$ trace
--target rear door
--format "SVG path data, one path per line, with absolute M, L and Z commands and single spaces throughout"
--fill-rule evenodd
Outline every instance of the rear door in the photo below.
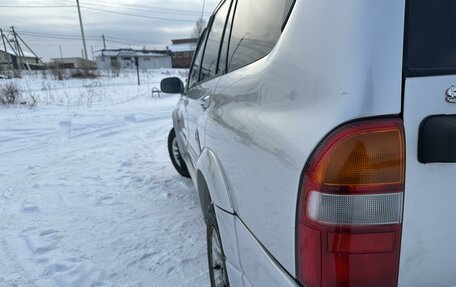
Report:
M 410 0 L 407 2 L 406 35 L 404 61 L 405 84 L 404 89 L 404 121 L 407 145 L 406 179 L 402 242 L 399 278 L 399 286 L 424 286 L 443 287 L 456 286 L 456 112 L 456 50 L 456 26 L 454 19 L 456 12 L 456 0 L 441 0 L 437 1 L 421 0 Z
M 202 33 L 199 39 L 197 47 L 190 70 L 187 84 L 186 93 L 182 95 L 181 100 L 183 106 L 185 111 L 184 121 L 182 129 L 186 143 L 186 148 L 189 152 L 191 163 L 193 163 L 192 153 L 189 149 L 189 142 L 192 135 L 189 128 L 190 126 L 188 117 L 188 113 L 192 110 L 191 105 L 189 108 L 190 99 L 194 100 L 199 98 L 200 96 L 199 77 L 201 69 L 201 64 L 203 56 L 205 41 L 206 43 L 207 30 L 205 29 Z
M 218 72 L 218 62 L 220 51 L 221 42 L 223 37 L 227 18 L 231 3 L 231 0 L 226 0 L 219 5 L 208 27 L 206 43 L 204 49 L 199 78 L 199 83 L 194 87 L 188 91 L 188 96 L 189 102 L 187 107 L 188 123 L 188 133 L 189 151 L 194 163 L 199 159 L 204 143 L 204 131 L 207 117 L 206 112 L 210 105 L 211 101 L 211 97 L 218 82 L 217 78 L 221 73 Z

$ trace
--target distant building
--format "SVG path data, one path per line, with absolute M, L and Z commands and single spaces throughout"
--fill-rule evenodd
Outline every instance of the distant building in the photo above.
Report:
M 173 68 L 190 68 L 192 62 L 192 58 L 197 46 L 198 38 L 188 38 L 186 39 L 176 39 L 172 40 L 172 45 L 167 47 L 172 53 L 172 64 Z
M 123 49 L 104 49 L 96 52 L 95 56 L 97 68 L 102 70 L 111 69 L 117 67 L 123 69 L 136 69 L 135 60 L 137 56 L 140 69 L 149 69 L 172 68 L 172 62 L 170 52 L 167 50 L 145 50 Z
M 79 57 L 67 57 L 65 58 L 56 58 L 50 59 L 54 62 L 59 64 L 61 68 L 68 69 L 81 69 L 83 68 L 94 69 L 98 68 L 95 61 L 87 60 L 83 58 Z
M 14 69 L 18 69 L 21 63 L 24 69 L 28 69 L 29 66 L 31 70 L 32 69 L 39 69 L 40 65 L 39 58 L 32 54 L 24 51 L 24 55 L 19 57 L 16 53 L 9 49 L 8 48 L 5 52 L 4 48 L 0 48 L 0 69 L 10 69 L 11 67 Z

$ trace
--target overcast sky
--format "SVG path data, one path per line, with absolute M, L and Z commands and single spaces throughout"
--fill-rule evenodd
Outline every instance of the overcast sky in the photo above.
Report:
M 80 0 L 81 9 L 87 42 L 89 58 L 92 56 L 91 49 L 97 50 L 103 48 L 102 33 L 107 37 L 107 48 L 120 48 L 124 47 L 141 48 L 163 48 L 170 43 L 171 39 L 190 37 L 196 21 L 201 15 L 204 0 L 111 0 L 107 1 L 87 0 Z M 78 15 L 76 5 L 76 0 L 0 0 L 0 28 L 6 29 L 14 25 L 19 34 L 39 56 L 46 59 L 60 57 L 59 46 L 61 44 L 64 57 L 81 56 L 82 43 Z M 219 0 L 206 0 L 204 18 L 207 19 Z M 38 7 L 40 6 L 66 6 L 64 7 Z

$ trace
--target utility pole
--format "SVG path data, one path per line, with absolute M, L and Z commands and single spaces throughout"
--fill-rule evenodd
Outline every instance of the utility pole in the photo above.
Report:
M 105 36 L 103 33 L 102 37 L 104 50 L 106 50 L 106 43 Z
M 18 54 L 17 53 L 15 49 L 8 38 L 7 39 L 6 35 L 3 35 L 3 39 L 6 39 L 6 42 L 11 49 L 11 50 L 14 54 L 16 56 L 16 60 L 17 72 L 20 73 L 19 67 L 17 61 Z M 14 69 L 14 64 L 12 56 L 9 57 L 11 57 L 11 61 L 10 66 L 11 64 L 12 69 Z
M 16 35 L 22 43 L 23 44 L 25 45 L 30 52 L 34 55 L 36 59 L 44 65 L 46 64 L 41 60 L 41 59 L 30 47 L 21 37 L 20 35 L 16 33 Z M 21 47 L 22 52 L 23 54 L 23 51 Z M 24 56 L 25 58 L 25 55 Z
M 79 0 L 76 0 L 77 4 L 78 11 L 80 24 L 81 31 L 83 43 L 84 53 L 85 59 L 88 60 L 88 57 L 86 44 L 84 31 L 82 19 L 80 7 L 79 2 Z
M 203 0 L 203 4 L 202 8 L 201 19 L 205 19 L 203 18 L 204 16 L 205 4 L 205 0 Z
M 137 73 L 138 86 L 140 86 L 141 85 L 140 80 L 139 64 L 139 57 L 137 56 L 134 57 L 135 61 L 135 62 Z
M 20 49 L 19 44 L 15 30 L 13 26 L 11 28 L 15 42 L 16 50 L 15 54 L 16 54 L 19 66 L 18 68 L 21 72 L 23 68 L 22 56 L 20 52 Z
M 60 63 L 58 63 L 59 67 L 59 72 L 60 70 L 63 66 L 63 54 L 61 45 L 59 45 L 60 55 Z
M 0 36 L 2 40 L 4 48 L 4 52 L 5 50 L 7 61 L 9 56 L 10 60 L 10 63 L 9 63 L 11 68 L 13 68 L 12 63 L 11 56 L 8 55 L 8 52 L 7 47 L 5 42 L 5 38 L 6 36 L 4 34 L 2 29 L 0 27 Z

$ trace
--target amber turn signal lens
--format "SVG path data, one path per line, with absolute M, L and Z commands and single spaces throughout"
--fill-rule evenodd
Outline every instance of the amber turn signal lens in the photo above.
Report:
M 393 125 L 371 128 L 369 130 L 358 130 L 354 133 L 350 130 L 357 127 L 351 126 L 338 134 L 338 138 L 331 147 L 321 153 L 321 157 L 315 169 L 313 179 L 314 183 L 328 186 L 363 186 L 391 184 L 396 185 L 404 183 L 404 142 L 403 133 L 400 128 Z

